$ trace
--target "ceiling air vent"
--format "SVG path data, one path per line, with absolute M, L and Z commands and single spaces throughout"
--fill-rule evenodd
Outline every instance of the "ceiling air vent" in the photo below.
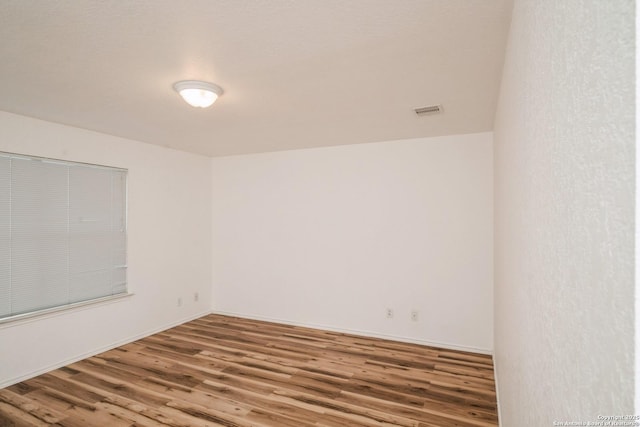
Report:
M 428 115 L 437 114 L 442 112 L 442 106 L 440 105 L 431 105 L 433 106 L 428 106 L 416 108 L 414 110 L 417 116 L 423 116 Z

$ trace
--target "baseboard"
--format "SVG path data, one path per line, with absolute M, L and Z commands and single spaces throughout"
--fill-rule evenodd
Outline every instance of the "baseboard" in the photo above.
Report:
M 371 331 L 343 328 L 320 324 L 297 322 L 284 319 L 274 318 L 264 316 L 216 310 L 212 310 L 211 314 L 216 314 L 277 323 L 289 325 L 349 334 L 390 340 L 395 341 L 454 350 L 463 351 L 487 355 L 493 355 L 493 351 L 486 349 L 435 341 L 422 340 L 413 338 L 379 333 Z
M 498 377 L 498 369 L 495 354 L 492 357 L 493 362 L 494 374 L 494 381 L 496 392 L 496 400 L 498 420 L 498 427 L 500 427 L 502 418 L 500 402 L 500 397 Z
M 108 345 L 73 357 L 27 374 L 0 382 L 0 389 L 10 386 L 48 372 L 68 365 L 95 355 L 149 336 L 163 331 L 204 316 L 211 314 L 210 309 L 197 314 L 189 316 L 180 320 L 144 332 Z
M 277 323 L 349 334 L 377 338 L 441 348 L 489 355 L 493 355 L 492 350 L 435 341 L 422 340 L 406 337 L 379 333 L 363 330 L 344 328 L 338 328 L 328 325 L 309 323 L 295 322 L 284 319 L 241 313 L 216 310 L 206 310 L 201 312 L 127 338 L 100 348 L 78 355 L 29 373 L 0 382 L 0 389 L 4 388 L 78 361 L 149 336 L 201 317 L 211 314 L 216 314 Z M 494 372 L 496 388 L 498 413 L 499 419 L 501 419 L 497 375 L 497 368 L 494 357 Z

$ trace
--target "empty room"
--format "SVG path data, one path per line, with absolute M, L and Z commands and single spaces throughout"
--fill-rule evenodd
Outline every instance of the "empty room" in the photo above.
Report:
M 0 0 L 0 426 L 273 426 L 534 427 L 575 425 L 640 426 L 636 228 L 636 8 L 633 0 Z

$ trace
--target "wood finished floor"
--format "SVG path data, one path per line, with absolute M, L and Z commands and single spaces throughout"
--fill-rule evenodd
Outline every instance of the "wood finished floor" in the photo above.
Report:
M 0 390 L 0 426 L 42 426 L 51 425 L 75 427 L 98 426 L 110 427 L 129 426 L 326 426 L 412 426 L 416 427 L 479 426 L 498 426 L 492 361 L 489 356 L 224 316 L 209 315 L 193 321 Z

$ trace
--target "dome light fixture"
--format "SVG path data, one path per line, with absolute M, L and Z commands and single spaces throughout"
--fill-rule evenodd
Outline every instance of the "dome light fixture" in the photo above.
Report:
M 188 104 L 194 107 L 206 108 L 212 105 L 223 92 L 222 88 L 212 83 L 202 81 L 190 80 L 176 82 L 173 86 L 174 88 Z

